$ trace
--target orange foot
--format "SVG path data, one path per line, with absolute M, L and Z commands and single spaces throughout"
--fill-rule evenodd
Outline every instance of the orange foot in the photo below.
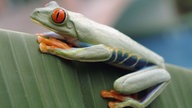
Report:
M 115 108 L 115 104 L 121 102 L 126 101 L 127 98 L 132 98 L 138 100 L 138 98 L 137 94 L 129 95 L 125 95 L 118 93 L 114 90 L 106 91 L 108 90 L 102 90 L 101 92 L 101 96 L 104 98 L 114 99 L 117 101 L 113 102 L 109 102 L 108 104 L 109 108 Z
M 107 91 L 108 90 L 103 90 L 101 91 L 101 95 L 103 98 L 107 98 L 114 99 L 121 102 L 125 100 L 125 96 L 122 95 L 113 90 Z
M 69 45 L 61 41 L 54 38 L 48 38 L 42 37 L 40 34 L 37 39 L 37 40 L 40 44 L 39 45 L 41 51 L 44 52 L 48 52 L 48 50 L 52 50 L 56 48 L 67 49 L 71 48 Z

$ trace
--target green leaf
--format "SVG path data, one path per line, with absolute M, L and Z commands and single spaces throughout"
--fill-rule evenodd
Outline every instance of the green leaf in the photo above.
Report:
M 36 41 L 36 37 L 35 35 L 5 30 L 0 29 L 0 33 L 0 108 L 107 108 L 107 101 L 100 97 L 100 91 L 104 89 L 111 89 L 114 80 L 120 76 L 122 76 L 126 71 L 108 65 L 103 63 L 83 63 L 72 61 L 65 60 L 51 55 L 39 53 L 38 44 Z M 192 75 L 192 71 L 178 67 L 169 65 L 167 67 L 172 77 L 171 83 L 163 93 L 151 104 L 150 108 L 191 108 L 192 104 L 191 102 L 192 98 L 191 92 L 192 90 L 192 79 L 190 78 Z

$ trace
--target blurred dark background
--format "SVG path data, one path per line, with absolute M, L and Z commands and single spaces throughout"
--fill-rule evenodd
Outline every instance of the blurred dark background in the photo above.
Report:
M 191 58 L 192 52 L 192 0 L 117 0 L 113 1 L 109 0 L 55 0 L 63 7 L 70 10 L 82 13 L 86 16 L 98 22 L 112 26 L 134 39 L 140 43 L 164 57 L 166 62 L 182 66 L 189 68 L 192 68 L 192 62 Z M 0 0 L 0 28 L 8 29 L 13 30 L 30 33 L 44 32 L 48 30 L 32 22 L 29 17 L 34 8 L 41 7 L 50 0 Z

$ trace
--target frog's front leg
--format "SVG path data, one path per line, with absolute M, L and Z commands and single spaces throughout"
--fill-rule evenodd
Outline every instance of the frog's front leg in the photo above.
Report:
M 106 46 L 101 44 L 99 45 L 94 45 L 87 47 L 79 48 L 75 48 L 71 47 L 64 43 L 60 41 L 53 38 L 54 39 L 47 39 L 42 37 L 38 37 L 38 41 L 40 44 L 39 46 L 41 51 L 45 53 L 49 53 L 66 59 L 79 61 L 88 62 L 99 62 L 108 60 L 111 57 L 112 53 L 111 49 L 110 48 Z
M 114 89 L 119 93 L 124 94 L 123 100 L 118 100 L 122 102 L 114 102 L 109 104 L 110 106 L 110 108 L 123 108 L 129 106 L 135 108 L 144 108 L 148 106 L 163 90 L 167 85 L 169 81 L 170 77 L 169 73 L 164 69 L 163 69 L 156 67 L 153 67 L 146 69 L 135 72 L 121 77 L 114 82 Z M 150 90 L 147 95 L 143 97 L 144 98 L 138 100 L 130 97 L 125 96 L 128 95 L 141 92 L 142 91 L 148 89 Z M 112 95 L 108 93 L 107 95 L 103 94 L 103 97 L 107 98 L 108 97 L 113 98 L 113 96 L 106 96 L 108 95 Z M 117 97 L 116 95 L 115 97 Z
M 105 46 L 101 44 L 102 45 L 96 45 L 88 47 L 82 48 L 76 48 L 66 49 L 56 48 L 52 48 L 47 50 L 49 54 L 50 53 L 54 55 L 56 55 L 66 59 L 79 61 L 86 62 L 100 62 L 108 60 L 111 55 L 111 53 L 110 49 L 109 49 Z

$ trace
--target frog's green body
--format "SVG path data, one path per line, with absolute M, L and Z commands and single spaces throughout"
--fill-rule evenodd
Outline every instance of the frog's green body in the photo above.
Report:
M 164 67 L 164 62 L 163 58 L 151 51 L 136 42 L 127 36 L 120 32 L 112 28 L 105 25 L 99 24 L 89 19 L 78 13 L 72 12 L 60 7 L 57 3 L 52 1 L 45 7 L 36 9 L 32 15 L 32 19 L 53 31 L 54 32 L 44 33 L 45 36 L 52 36 L 61 39 L 65 40 L 67 43 L 71 44 L 77 48 L 65 49 L 56 48 L 53 50 L 48 50 L 47 52 L 67 59 L 80 61 L 85 62 L 105 62 L 116 66 L 134 71 L 134 72 L 124 76 L 116 80 L 114 84 L 114 89 L 120 93 L 125 94 L 129 94 L 136 93 L 148 88 L 156 86 L 147 96 L 141 103 L 131 98 L 129 98 L 125 101 L 121 103 L 116 104 L 115 108 L 119 108 L 127 106 L 131 106 L 137 108 L 143 108 L 149 105 L 161 92 L 165 88 L 168 83 L 170 76 Z M 56 9 L 60 12 L 56 13 L 56 18 L 62 15 L 63 19 L 63 21 L 59 23 L 56 23 L 51 16 L 55 11 Z M 63 17 L 63 11 L 66 16 Z

